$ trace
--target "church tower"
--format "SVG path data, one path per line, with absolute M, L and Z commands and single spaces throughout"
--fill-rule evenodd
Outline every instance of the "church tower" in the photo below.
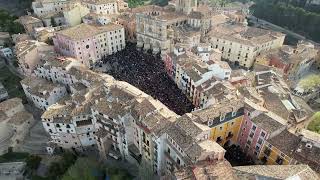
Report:
M 198 0 L 177 0 L 177 6 L 176 4 L 177 11 L 182 12 L 186 14 L 190 14 L 191 11 L 195 11 L 197 9 L 198 5 Z

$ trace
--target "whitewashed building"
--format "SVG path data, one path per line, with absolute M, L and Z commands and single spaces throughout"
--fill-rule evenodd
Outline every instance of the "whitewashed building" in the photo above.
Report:
M 33 77 L 27 77 L 21 81 L 21 84 L 26 95 L 28 99 L 34 103 L 34 105 L 40 109 L 45 110 L 51 105 L 55 103 L 62 98 L 67 95 L 67 92 L 65 87 L 61 85 L 52 83 L 43 79 L 41 79 Z

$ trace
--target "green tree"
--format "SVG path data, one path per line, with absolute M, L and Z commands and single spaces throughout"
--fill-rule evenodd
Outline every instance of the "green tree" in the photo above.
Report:
M 100 178 L 103 176 L 102 171 L 102 169 L 97 161 L 93 160 L 94 159 L 85 158 L 81 157 L 83 158 L 78 158 L 76 162 L 70 167 L 63 177 L 62 180 L 80 180 L 78 179 L 87 180 L 95 180 Z
M 52 162 L 49 167 L 48 174 L 48 178 L 51 179 L 58 179 L 58 177 L 60 177 L 64 172 L 61 167 L 60 163 L 58 162 Z
M 0 31 L 5 31 L 11 33 L 9 34 L 23 33 L 24 31 L 24 29 L 22 25 L 14 21 L 18 18 L 16 16 L 12 16 L 7 10 L 0 9 Z
M 306 77 L 301 80 L 300 81 L 298 85 L 304 89 L 305 90 L 311 90 L 319 86 L 320 86 L 320 75 L 318 75 L 312 74 L 314 75 L 310 75 Z
M 311 121 L 308 125 L 308 130 L 316 132 L 320 134 L 320 112 L 316 112 L 318 113 L 315 113 L 311 119 Z
M 139 178 L 142 180 L 146 180 L 153 179 L 154 173 L 153 175 L 153 170 L 151 164 L 143 157 L 140 164 L 139 169 Z
M 36 170 L 39 166 L 42 158 L 38 156 L 34 155 L 29 155 L 26 160 L 26 166 L 30 169 L 32 170 Z
M 112 180 L 130 180 L 134 178 L 125 170 L 113 167 L 107 167 L 106 170 L 106 176 L 110 178 Z
M 270 22 L 288 29 L 296 32 L 314 40 L 315 41 L 320 41 L 320 33 L 319 35 L 320 27 L 320 9 L 318 6 L 318 11 L 308 11 L 308 9 L 304 7 L 304 5 L 300 3 L 296 3 L 292 1 L 286 0 L 255 0 L 255 5 L 251 6 L 251 11 L 255 13 L 253 15 L 259 18 L 264 19 Z
M 74 164 L 77 159 L 77 156 L 73 153 L 70 151 L 65 151 L 62 155 L 62 160 L 60 161 L 51 163 L 49 167 L 48 175 L 48 179 L 53 179 L 53 180 L 57 179 L 61 179 L 61 178 L 68 169 L 68 168 Z

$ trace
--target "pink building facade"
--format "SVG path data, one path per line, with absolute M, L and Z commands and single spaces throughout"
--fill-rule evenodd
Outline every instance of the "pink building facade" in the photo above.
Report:
M 92 63 L 101 58 L 99 54 L 99 51 L 97 46 L 95 45 L 98 43 L 98 39 L 94 36 L 77 40 L 78 41 L 75 41 L 63 35 L 58 34 L 54 39 L 55 49 L 58 53 L 59 53 L 63 55 L 73 57 L 75 58 L 83 64 L 90 66 L 90 63 Z
M 175 75 L 175 71 L 173 61 L 173 59 L 172 59 L 174 55 L 173 53 L 168 53 L 170 54 L 165 54 L 164 58 L 163 59 L 165 67 L 165 69 L 168 75 L 173 79 L 174 79 Z
M 80 24 L 80 25 L 58 32 L 53 39 L 55 50 L 62 55 L 72 57 L 76 59 L 80 62 L 88 67 L 92 67 L 96 62 L 100 60 L 104 57 L 115 53 L 125 48 L 125 37 L 124 30 L 123 26 L 115 24 L 110 24 L 102 26 L 96 26 L 85 24 Z
M 238 137 L 238 142 L 240 146 L 244 151 L 245 152 L 252 157 L 258 157 L 259 154 L 265 139 L 269 134 L 266 132 L 260 127 L 259 127 L 251 121 L 250 116 L 249 118 L 250 112 L 247 110 L 245 110 L 244 119 L 242 122 L 241 127 L 240 134 Z
M 286 126 L 276 120 L 279 117 L 273 117 L 269 112 L 265 111 L 261 111 L 261 109 L 255 109 L 251 107 L 247 104 L 247 105 L 244 111 L 244 119 L 242 122 L 239 136 L 238 137 L 238 143 L 243 151 L 247 153 L 249 156 L 259 158 L 263 145 L 266 140 L 275 136 L 285 130 Z

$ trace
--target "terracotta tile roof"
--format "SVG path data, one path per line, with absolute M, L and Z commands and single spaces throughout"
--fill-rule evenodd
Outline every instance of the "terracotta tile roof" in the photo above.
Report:
M 293 134 L 286 130 L 283 130 L 279 135 L 275 136 L 268 140 L 266 141 L 271 144 L 275 147 L 281 151 L 285 154 L 289 156 L 293 154 L 296 148 L 297 148 L 300 141 L 300 138 L 297 136 Z

